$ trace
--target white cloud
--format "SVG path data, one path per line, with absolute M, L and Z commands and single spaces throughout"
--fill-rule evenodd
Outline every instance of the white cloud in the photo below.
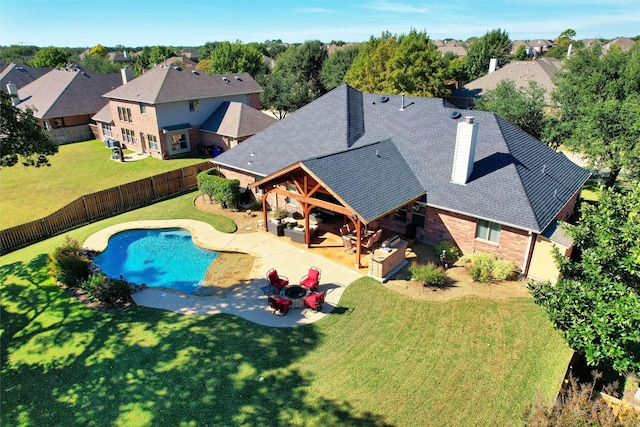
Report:
M 427 13 L 428 9 L 425 7 L 417 7 L 413 5 L 406 3 L 384 2 L 377 2 L 364 6 L 364 8 L 387 12 L 396 13 Z

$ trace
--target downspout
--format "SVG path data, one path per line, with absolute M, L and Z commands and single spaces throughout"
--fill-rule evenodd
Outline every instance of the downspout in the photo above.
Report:
M 535 234 L 530 231 L 528 232 L 529 236 L 529 241 L 526 248 L 525 256 L 523 266 L 523 273 L 526 277 L 528 275 L 528 271 L 530 267 L 530 264 L 534 247 L 534 242 L 536 238 L 537 240 L 537 234 Z

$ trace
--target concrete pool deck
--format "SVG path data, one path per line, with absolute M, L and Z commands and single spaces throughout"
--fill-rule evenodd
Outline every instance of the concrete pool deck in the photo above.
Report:
M 110 236 L 119 232 L 132 229 L 173 228 L 182 228 L 190 231 L 196 244 L 202 247 L 216 251 L 239 252 L 247 253 L 257 258 L 253 268 L 249 274 L 247 286 L 237 291 L 231 292 L 225 297 L 200 297 L 161 289 L 147 288 L 134 294 L 133 298 L 137 305 L 168 310 L 183 314 L 206 315 L 225 313 L 239 316 L 261 325 L 275 327 L 289 327 L 310 324 L 330 314 L 338 304 L 341 297 L 348 284 L 364 275 L 323 257 L 293 246 L 269 233 L 261 232 L 238 234 L 230 234 L 217 231 L 210 225 L 200 221 L 184 219 L 178 220 L 152 220 L 125 222 L 104 229 L 90 236 L 84 243 L 84 249 L 102 252 L 106 247 Z M 265 275 L 270 268 L 276 268 L 279 274 L 288 277 L 291 283 L 297 283 L 308 271 L 311 266 L 317 267 L 322 271 L 319 289 L 328 291 L 321 313 L 307 308 L 301 309 L 290 309 L 286 316 L 275 316 L 260 288 L 268 284 Z

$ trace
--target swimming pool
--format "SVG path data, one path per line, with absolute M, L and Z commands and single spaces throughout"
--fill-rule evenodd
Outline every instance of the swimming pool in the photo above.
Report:
M 218 257 L 219 253 L 201 248 L 195 245 L 189 231 L 181 228 L 168 228 L 163 229 L 136 229 L 124 231 L 111 236 L 106 249 L 95 257 L 94 261 L 108 277 L 117 278 L 121 275 L 127 281 L 141 285 L 145 284 L 150 287 L 158 287 L 174 289 L 186 293 L 194 293 L 202 283 L 209 265 Z

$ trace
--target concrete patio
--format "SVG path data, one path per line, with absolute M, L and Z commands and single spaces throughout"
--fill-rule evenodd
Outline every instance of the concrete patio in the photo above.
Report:
M 224 313 L 236 315 L 261 325 L 276 327 L 290 327 L 308 324 L 323 318 L 334 310 L 348 284 L 364 275 L 329 259 L 312 253 L 265 232 L 230 234 L 220 232 L 204 222 L 186 219 L 182 220 L 153 220 L 126 222 L 106 228 L 90 236 L 84 243 L 84 248 L 101 252 L 107 245 L 110 236 L 121 231 L 132 229 L 165 228 L 183 228 L 190 231 L 196 244 L 202 247 L 216 251 L 239 252 L 247 253 L 257 258 L 254 267 L 247 278 L 249 285 L 240 290 L 231 292 L 225 297 L 200 297 L 162 289 L 147 288 L 134 294 L 133 298 L 136 303 L 143 306 L 168 310 L 183 314 L 204 315 Z M 267 298 L 260 289 L 268 284 L 265 275 L 270 268 L 276 268 L 280 274 L 288 277 L 291 283 L 295 283 L 306 274 L 311 266 L 318 267 L 322 272 L 319 289 L 328 291 L 321 313 L 310 309 L 291 309 L 286 316 L 276 316 L 268 305 Z

